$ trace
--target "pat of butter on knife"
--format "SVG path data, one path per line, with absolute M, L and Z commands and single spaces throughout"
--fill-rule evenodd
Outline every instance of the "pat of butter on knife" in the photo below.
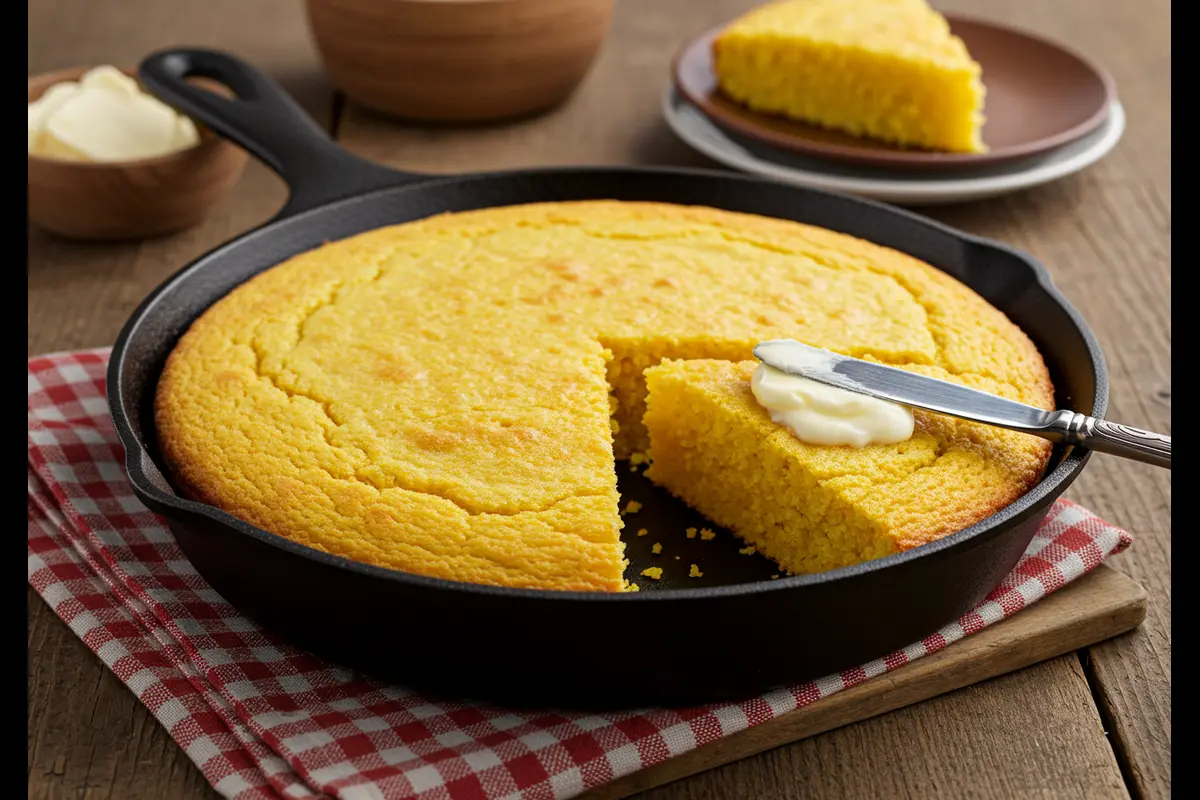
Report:
M 99 162 L 130 161 L 160 156 L 194 146 L 200 139 L 194 123 L 157 99 L 143 92 L 135 80 L 110 65 L 91 69 L 77 82 L 63 82 L 50 87 L 40 98 L 28 105 L 28 141 L 30 154 L 69 160 Z
M 871 444 L 893 444 L 910 439 L 914 429 L 914 417 L 911 408 L 831 386 L 760 363 L 751 379 L 752 394 L 774 422 L 788 428 L 799 440 L 809 444 L 830 446 L 847 445 L 858 449 Z M 769 343 L 777 348 L 792 362 L 803 361 L 803 367 L 818 368 L 823 364 L 820 352 L 811 352 L 804 348 L 789 348 L 785 342 Z

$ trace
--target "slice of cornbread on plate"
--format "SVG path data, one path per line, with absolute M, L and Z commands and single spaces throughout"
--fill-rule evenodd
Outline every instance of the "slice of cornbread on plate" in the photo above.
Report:
M 755 9 L 728 25 L 713 42 L 714 69 L 720 89 L 731 98 L 755 111 L 774 114 L 904 146 L 952 152 L 985 152 L 982 136 L 984 94 L 980 65 L 971 58 L 963 41 L 951 33 L 948 22 L 924 0 L 787 0 Z
M 1026 492 L 1043 472 L 1051 445 L 1035 437 L 917 411 L 914 435 L 905 442 L 860 448 L 803 444 L 786 428 L 773 422 L 751 393 L 750 383 L 757 361 L 669 360 L 646 371 L 649 404 L 644 420 L 651 441 L 649 478 L 716 522 L 728 528 L 792 574 L 820 572 L 899 552 L 934 540 L 978 522 Z M 1047 407 L 1050 397 L 1041 390 L 1024 391 L 981 377 L 957 377 L 931 366 L 906 366 L 912 370 Z

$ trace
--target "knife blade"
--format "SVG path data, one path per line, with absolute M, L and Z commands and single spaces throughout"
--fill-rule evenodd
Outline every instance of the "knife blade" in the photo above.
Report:
M 760 362 L 783 372 L 849 391 L 908 406 L 971 421 L 1032 434 L 1051 440 L 1118 455 L 1171 469 L 1171 440 L 1168 436 L 1092 417 L 1069 410 L 1046 410 L 947 381 L 843 355 L 788 339 L 763 341 L 754 348 L 754 355 Z
M 755 346 L 754 355 L 758 360 L 778 370 L 846 390 L 909 406 L 982 423 L 1019 430 L 1031 431 L 1043 428 L 1049 423 L 1052 412 L 946 381 L 812 347 L 793 340 L 770 340 Z

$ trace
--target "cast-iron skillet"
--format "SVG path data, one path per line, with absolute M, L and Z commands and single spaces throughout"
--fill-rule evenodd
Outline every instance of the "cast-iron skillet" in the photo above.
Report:
M 443 177 L 396 173 L 340 150 L 273 81 L 231 56 L 210 51 L 182 50 L 155 54 L 143 63 L 138 76 L 153 93 L 249 150 L 287 180 L 292 194 L 277 218 L 197 259 L 157 288 L 132 315 L 115 344 L 108 376 L 108 396 L 132 485 L 144 504 L 165 518 L 184 551 L 205 579 L 231 603 L 298 645 L 380 677 L 449 693 L 522 704 L 609 708 L 715 701 L 818 677 L 888 654 L 928 634 L 975 606 L 1013 568 L 1049 507 L 1083 468 L 1088 451 L 1057 446 L 1044 479 L 1022 498 L 966 530 L 908 552 L 823 574 L 770 579 L 776 568 L 760 557 L 738 556 L 736 539 L 723 530 L 715 541 L 686 540 L 683 528 L 710 524 L 635 474 L 622 471 L 622 492 L 647 504 L 626 530 L 648 527 L 653 536 L 628 536 L 633 576 L 651 562 L 650 543 L 663 541 L 668 577 L 661 585 L 642 579 L 639 593 L 606 594 L 517 590 L 439 580 L 365 565 L 309 549 L 173 492 L 155 445 L 152 400 L 164 360 L 188 325 L 219 298 L 256 273 L 323 242 L 442 212 L 534 202 L 596 198 L 696 204 L 800 221 L 852 234 L 911 254 L 957 277 L 1006 313 L 1031 336 L 1050 366 L 1060 405 L 1102 417 L 1107 401 L 1107 373 L 1096 340 L 1076 312 L 1052 285 L 1045 269 L 1028 255 L 883 204 L 714 171 L 654 168 L 555 168 Z M 225 99 L 187 84 L 190 76 L 209 77 L 231 88 L 238 99 Z M 691 562 L 702 563 L 703 579 L 682 578 Z

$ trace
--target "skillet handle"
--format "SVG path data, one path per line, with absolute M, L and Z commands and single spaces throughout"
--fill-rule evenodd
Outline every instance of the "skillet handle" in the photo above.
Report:
M 273 79 L 236 57 L 218 51 L 198 49 L 171 49 L 150 54 L 139 67 L 138 77 L 145 87 L 160 99 L 246 149 L 282 177 L 290 188 L 290 197 L 275 219 L 287 217 L 332 201 L 379 188 L 392 187 L 426 177 L 389 169 L 358 157 L 339 147 Z M 207 77 L 229 88 L 236 97 L 229 99 L 186 82 L 189 77 Z

